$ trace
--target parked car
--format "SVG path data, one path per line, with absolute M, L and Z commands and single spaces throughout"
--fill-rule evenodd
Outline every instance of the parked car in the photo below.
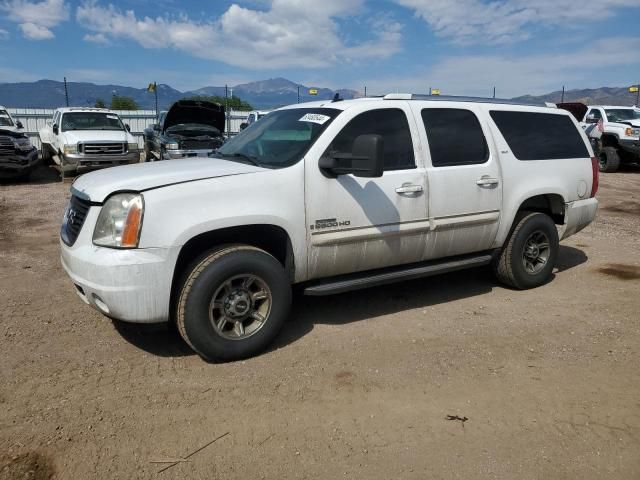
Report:
M 258 110 L 256 111 L 252 111 L 249 113 L 246 121 L 241 123 L 240 126 L 240 130 L 243 130 L 253 123 L 254 123 L 269 113 L 270 113 L 270 110 Z
M 20 131 L 23 127 L 22 122 L 14 120 L 5 107 L 0 106 L 0 179 L 8 179 L 27 180 L 39 162 L 37 149 L 32 145 L 28 136 Z
M 618 170 L 621 164 L 640 163 L 640 110 L 634 107 L 612 106 L 589 106 L 583 120 L 582 125 L 586 128 L 595 124 L 600 124 L 599 159 L 599 167 L 601 172 L 614 172 Z
M 225 140 L 222 133 L 225 125 L 225 109 L 221 105 L 211 102 L 196 100 L 181 100 L 174 103 L 167 112 L 162 112 L 159 118 L 159 123 L 153 124 L 144 131 L 145 156 L 147 161 L 187 158 L 194 157 L 205 157 L 211 152 L 221 146 Z
M 593 220 L 597 211 L 598 167 L 589 143 L 576 121 L 564 110 L 505 102 L 400 94 L 378 98 L 299 104 L 276 110 L 223 145 L 216 153 L 217 162 L 198 159 L 123 167 L 84 175 L 75 181 L 61 232 L 61 259 L 81 299 L 107 316 L 127 322 L 175 322 L 182 337 L 202 358 L 219 361 L 239 359 L 259 353 L 274 339 L 289 314 L 292 284 L 300 284 L 307 295 L 325 295 L 491 264 L 499 280 L 514 289 L 530 289 L 550 281 L 559 253 L 559 241 L 581 230 Z
M 44 161 L 52 160 L 56 164 L 65 172 L 81 172 L 101 168 L 136 163 L 140 162 L 140 152 L 137 141 L 131 133 L 128 125 L 123 123 L 118 115 L 114 112 L 106 109 L 74 107 L 56 109 L 53 116 L 39 132 L 40 139 L 42 146 L 42 156 Z

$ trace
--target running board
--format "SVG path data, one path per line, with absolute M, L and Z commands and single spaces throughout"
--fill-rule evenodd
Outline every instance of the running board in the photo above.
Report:
M 371 272 L 366 272 L 333 278 L 305 288 L 304 295 L 319 296 L 336 294 L 344 292 L 424 277 L 476 267 L 488 265 L 494 257 L 490 254 L 474 255 L 441 261 L 416 264 Z

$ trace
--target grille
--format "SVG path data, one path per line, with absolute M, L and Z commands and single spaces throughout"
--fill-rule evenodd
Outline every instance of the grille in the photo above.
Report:
M 6 136 L 0 136 L 0 154 L 13 154 L 15 150 L 14 144 L 12 139 L 10 137 Z
M 86 155 L 123 155 L 126 151 L 126 143 L 87 143 L 80 145 L 80 151 Z
M 218 140 L 184 140 L 180 142 L 180 149 L 211 149 L 218 148 L 222 143 Z
M 72 246 L 75 242 L 81 230 L 90 207 L 90 202 L 81 199 L 73 195 L 65 213 L 61 230 L 61 237 L 65 244 Z

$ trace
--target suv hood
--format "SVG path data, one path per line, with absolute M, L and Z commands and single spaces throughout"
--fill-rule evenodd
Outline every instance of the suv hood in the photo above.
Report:
M 0 130 L 0 135 L 4 136 L 8 136 L 14 138 L 25 138 L 28 136 L 27 135 L 12 127 L 1 127 Z
M 87 142 L 129 142 L 130 138 L 125 131 L 121 130 L 69 130 L 60 133 L 64 139 L 64 143 L 73 144 L 80 142 L 86 143 Z M 131 140 L 133 143 L 135 140 Z
M 212 102 L 191 100 L 181 100 L 174 103 L 168 111 L 164 120 L 163 127 L 163 131 L 175 125 L 187 123 L 208 125 L 217 128 L 220 132 L 224 132 L 225 122 L 225 111 L 223 106 Z
M 101 203 L 112 193 L 120 191 L 131 191 L 140 192 L 164 186 L 226 176 L 238 175 L 262 171 L 267 169 L 237 162 L 213 158 L 200 158 L 198 159 L 172 160 L 115 167 L 101 170 L 82 175 L 72 184 L 72 192 L 77 195 L 93 202 Z

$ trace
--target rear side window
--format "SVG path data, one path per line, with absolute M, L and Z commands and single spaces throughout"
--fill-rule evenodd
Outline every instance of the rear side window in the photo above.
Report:
M 588 151 L 576 127 L 569 117 L 565 115 L 530 112 L 502 111 L 491 111 L 490 114 L 514 155 L 519 160 L 541 160 L 590 157 Z
M 433 108 L 435 109 L 423 109 L 421 114 L 427 135 L 432 163 L 434 167 L 477 164 L 485 163 L 489 157 L 488 146 L 477 117 L 472 111 L 461 109 Z
M 328 148 L 328 152 L 350 153 L 356 137 L 367 134 L 376 134 L 383 136 L 384 148 L 384 171 L 415 168 L 414 149 L 408 122 L 404 111 L 397 109 L 380 109 L 366 112 L 359 115 L 352 119 L 339 133 Z

